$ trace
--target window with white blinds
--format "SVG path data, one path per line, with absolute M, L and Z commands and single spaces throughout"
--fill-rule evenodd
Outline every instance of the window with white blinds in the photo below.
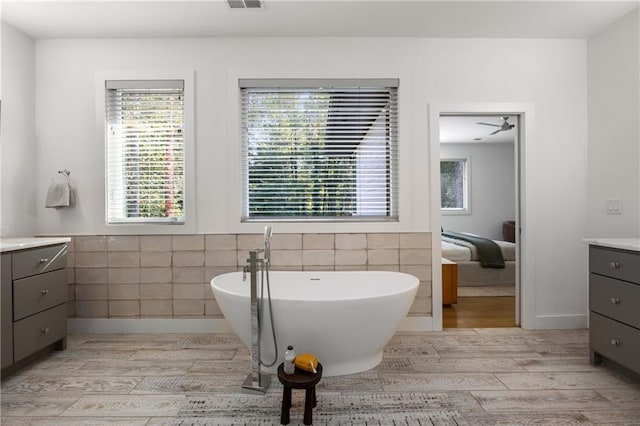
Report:
M 240 80 L 242 117 L 243 221 L 266 219 L 271 220 L 398 220 L 398 126 L 397 97 L 398 79 L 388 80 Z
M 106 113 L 106 146 L 107 224 L 132 223 L 179 224 L 184 223 L 185 149 L 184 128 L 184 80 L 155 80 L 143 81 L 121 80 L 107 80 L 105 85 Z

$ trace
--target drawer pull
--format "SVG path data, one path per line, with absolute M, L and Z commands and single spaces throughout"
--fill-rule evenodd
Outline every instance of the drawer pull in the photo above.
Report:
M 620 263 L 618 262 L 610 262 L 610 267 L 613 269 L 619 269 L 620 267 Z
M 47 295 L 49 292 L 49 290 L 47 289 L 43 289 L 42 291 L 41 289 L 41 294 L 43 295 Z
M 616 304 L 616 305 L 620 304 L 620 299 L 616 297 L 613 297 L 610 299 L 612 304 Z
M 41 328 L 41 333 L 44 334 L 48 333 L 50 330 L 50 328 L 48 327 L 45 327 Z
M 40 259 L 40 264 L 45 264 L 40 272 L 44 272 L 48 269 L 50 265 L 54 264 L 54 263 L 58 257 L 63 256 L 67 254 L 68 250 L 66 245 L 63 245 L 63 246 L 53 258 L 51 259 L 46 258 Z
M 619 346 L 621 343 L 621 341 L 617 339 L 611 339 L 611 342 L 610 340 L 611 345 L 615 346 Z

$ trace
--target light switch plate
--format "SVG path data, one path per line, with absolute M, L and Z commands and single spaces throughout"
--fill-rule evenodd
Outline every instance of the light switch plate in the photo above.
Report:
M 616 199 L 611 199 L 606 201 L 607 209 L 607 214 L 622 214 L 622 200 Z

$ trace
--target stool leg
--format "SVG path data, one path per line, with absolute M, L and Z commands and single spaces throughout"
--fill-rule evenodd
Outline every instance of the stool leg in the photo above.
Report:
M 284 387 L 283 393 L 283 397 L 281 413 L 281 424 L 285 425 L 290 423 L 290 411 L 292 395 L 292 387 Z
M 315 408 L 317 404 L 316 392 L 315 385 L 312 389 L 313 395 L 313 408 Z
M 312 425 L 312 413 L 314 397 L 314 388 L 307 388 L 305 392 L 305 405 L 303 423 L 306 425 Z

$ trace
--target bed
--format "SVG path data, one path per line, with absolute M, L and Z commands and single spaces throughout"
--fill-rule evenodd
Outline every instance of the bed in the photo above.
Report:
M 458 286 L 511 286 L 515 285 L 515 263 L 516 255 L 515 244 L 510 242 L 504 241 L 494 240 L 500 249 L 504 262 L 504 268 L 487 267 L 483 267 L 480 261 L 476 247 L 471 243 L 453 238 L 442 236 L 442 257 L 454 262 L 457 264 L 458 272 Z

